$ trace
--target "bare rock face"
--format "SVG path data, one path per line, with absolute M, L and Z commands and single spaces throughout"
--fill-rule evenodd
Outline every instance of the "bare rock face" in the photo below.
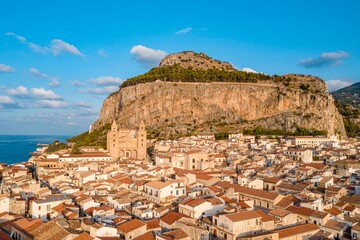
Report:
M 228 132 L 240 132 L 244 127 L 261 126 L 271 129 L 282 129 L 288 131 L 293 131 L 298 127 L 310 129 L 325 130 L 330 134 L 337 133 L 345 136 L 345 131 L 342 118 L 336 108 L 332 97 L 326 93 L 316 94 L 296 88 L 286 88 L 275 84 L 253 83 L 175 83 L 158 81 L 123 88 L 118 92 L 110 96 L 104 101 L 99 120 L 95 123 L 96 127 L 116 120 L 119 125 L 131 127 L 136 125 L 143 119 L 149 131 L 160 130 L 158 137 L 164 137 L 185 135 L 200 131 L 211 131 L 224 130 L 224 126 Z
M 184 68 L 191 68 L 195 70 L 198 69 L 205 70 L 213 68 L 221 69 L 229 71 L 231 71 L 235 70 L 231 64 L 227 62 L 224 62 L 210 58 L 206 54 L 202 53 L 196 53 L 192 51 L 186 51 L 184 52 L 176 53 L 168 55 L 165 57 L 163 59 L 160 63 L 160 67 L 166 66 L 170 66 L 176 64 L 177 64 Z
M 112 94 L 104 101 L 99 118 L 94 124 L 95 129 L 114 120 L 123 127 L 130 127 L 137 126 L 142 119 L 145 123 L 149 133 L 156 137 L 177 137 L 192 134 L 203 131 L 220 132 L 238 132 L 245 128 L 260 126 L 270 129 L 279 129 L 287 131 L 295 131 L 297 127 L 309 129 L 324 130 L 331 134 L 338 133 L 345 136 L 345 130 L 342 117 L 336 109 L 332 96 L 327 93 L 325 82 L 316 77 L 290 74 L 285 76 L 286 81 L 276 75 L 269 80 L 254 83 L 222 82 L 170 82 L 156 81 L 123 87 L 117 92 Z M 161 62 L 159 67 L 177 64 L 184 68 L 205 70 L 215 68 L 227 71 L 235 71 L 231 64 L 213 59 L 202 53 L 195 53 L 189 51 L 168 55 Z

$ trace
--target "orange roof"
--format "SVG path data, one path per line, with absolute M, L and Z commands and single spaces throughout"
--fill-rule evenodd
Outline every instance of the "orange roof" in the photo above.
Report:
M 147 228 L 147 230 L 156 229 L 156 228 L 160 228 L 159 220 L 155 219 L 156 220 L 151 220 L 146 222 Z
M 94 238 L 90 236 L 87 232 L 84 232 L 82 233 L 77 237 L 72 240 L 93 240 Z
M 60 203 L 60 204 L 52 208 L 52 210 L 57 212 L 60 213 L 64 211 L 65 210 L 64 203 Z
M 206 174 L 196 174 L 196 178 L 198 179 L 205 180 L 209 180 L 213 178 L 213 177 Z
M 306 216 L 308 216 L 312 215 L 315 211 L 315 210 L 309 208 L 303 207 L 294 206 L 290 206 L 285 209 L 294 213 Z
M 132 240 L 155 240 L 155 236 L 153 232 L 150 231 L 137 237 Z
M 275 216 L 284 217 L 291 213 L 292 212 L 282 209 L 273 209 L 268 213 L 271 215 Z
M 251 207 L 250 206 L 244 202 L 240 201 L 242 202 L 237 202 L 236 205 L 242 209 L 246 209 Z
M 338 209 L 334 207 L 333 207 L 329 209 L 324 209 L 324 211 L 329 213 L 333 216 L 336 216 L 341 214 L 342 212 Z
M 119 232 L 127 234 L 128 233 L 134 230 L 144 226 L 146 225 L 145 223 L 137 219 L 134 219 L 118 226 L 117 228 Z
M 279 239 L 287 237 L 309 232 L 314 231 L 319 229 L 320 228 L 316 225 L 312 223 L 307 224 L 299 225 L 296 226 L 283 229 L 275 231 L 279 233 Z
M 275 184 L 280 181 L 280 180 L 274 177 L 269 177 L 265 179 L 264 178 L 264 182 L 273 183 Z
M 254 196 L 261 198 L 270 200 L 274 200 L 279 196 L 280 196 L 279 194 L 265 191 L 257 189 L 250 188 L 242 186 L 236 184 L 232 184 L 233 189 L 234 187 L 235 192 L 239 192 L 240 194 L 244 194 Z
M 172 239 L 179 239 L 188 238 L 189 236 L 183 231 L 179 229 L 180 230 L 175 230 L 168 232 L 162 234 L 169 237 Z
M 172 184 L 174 182 L 170 181 L 163 182 L 161 181 L 152 181 L 147 183 L 146 184 L 146 185 L 153 188 L 160 189 L 164 188 Z
M 177 212 L 170 212 L 167 214 L 162 217 L 161 216 L 161 221 L 169 225 L 172 225 L 174 222 L 179 220 L 184 217 L 187 218 L 189 217 L 181 213 Z
M 252 219 L 257 218 L 261 218 L 262 216 L 256 211 L 242 211 L 244 212 L 239 212 L 235 213 L 225 214 L 224 216 L 231 220 L 233 222 L 237 222 Z
M 203 203 L 207 201 L 205 200 L 200 198 L 198 199 L 189 199 L 185 200 L 180 203 L 182 205 L 187 205 L 194 208 L 194 207 L 198 206 Z
M 13 240 L 13 239 L 9 237 L 6 233 L 0 230 L 0 239 L 5 240 Z
M 224 203 L 219 199 L 221 198 L 211 198 L 206 200 L 211 203 L 213 205 L 219 205 Z
M 20 229 L 25 230 L 29 230 L 29 229 L 33 230 L 38 227 L 39 227 L 43 224 L 41 220 L 42 219 L 30 219 L 24 218 L 14 222 L 14 223 L 12 224 Z

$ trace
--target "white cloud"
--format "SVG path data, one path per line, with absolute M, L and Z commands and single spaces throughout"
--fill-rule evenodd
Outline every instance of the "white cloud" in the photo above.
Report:
M 54 39 L 51 41 L 51 45 L 49 47 L 45 46 L 41 46 L 37 44 L 30 42 L 24 37 L 16 34 L 12 32 L 6 32 L 5 35 L 14 37 L 23 44 L 25 45 L 34 51 L 34 52 L 46 54 L 50 52 L 55 56 L 57 56 L 62 53 L 69 53 L 73 55 L 84 56 L 84 54 L 79 51 L 75 46 L 60 39 Z
M 58 78 L 51 76 L 47 74 L 43 73 L 42 72 L 35 68 L 30 68 L 29 70 L 30 72 L 33 76 L 38 78 L 50 80 L 49 84 L 47 84 L 51 87 L 59 87 L 60 85 L 60 80 L 59 82 Z
M 79 87 L 83 86 L 87 85 L 86 84 L 80 81 L 76 80 L 71 80 L 70 83 L 71 86 Z
M 22 108 L 25 107 L 21 104 L 15 102 L 12 98 L 8 96 L 0 95 L 0 109 L 15 109 Z
M 45 99 L 47 100 L 39 100 L 37 103 L 37 107 L 42 108 L 65 108 L 69 107 L 69 103 L 61 100 L 51 100 Z
M 88 93 L 98 95 L 102 95 L 109 94 L 115 92 L 119 90 L 119 87 L 117 86 L 104 86 L 106 87 L 98 88 L 91 88 L 81 89 L 80 91 L 84 93 Z
M 192 32 L 192 28 L 191 27 L 187 27 L 187 28 L 182 29 L 176 32 L 175 35 L 186 34 L 190 32 L 191 30 Z
M 61 97 L 53 92 L 52 90 L 47 90 L 43 88 L 31 88 L 30 93 L 33 98 L 48 99 L 60 99 Z
M 48 85 L 51 87 L 59 87 L 61 84 L 59 80 L 55 79 L 56 80 L 52 80 Z
M 85 108 L 90 109 L 93 107 L 89 104 L 84 102 L 84 101 L 80 101 L 76 103 L 75 102 L 76 107 L 81 108 Z
M 29 70 L 32 75 L 39 78 L 45 78 L 43 79 L 54 80 L 58 78 L 54 77 L 53 77 L 44 73 L 40 72 L 38 69 L 34 68 L 30 68 Z
M 101 76 L 95 79 L 90 80 L 90 81 L 95 83 L 96 84 L 102 86 L 119 85 L 123 80 L 118 77 L 106 76 Z
M 242 68 L 238 70 L 250 73 L 257 73 L 257 71 L 255 71 L 255 70 L 251 68 L 245 67 L 246 68 Z
M 106 51 L 101 49 L 97 51 L 98 54 L 103 57 L 107 57 L 108 55 Z
M 11 98 L 7 96 L 0 95 L 0 104 L 12 104 L 16 102 Z
M 49 50 L 50 49 L 46 47 L 42 47 L 38 45 L 28 41 L 27 40 L 25 37 L 18 35 L 12 32 L 6 32 L 5 35 L 14 37 L 23 44 L 27 46 L 35 52 L 40 53 L 47 53 Z
M 136 60 L 137 61 L 141 64 L 146 67 L 152 67 L 157 66 L 160 62 L 167 54 L 165 51 L 156 49 L 149 48 L 145 46 L 141 45 L 137 45 L 133 47 L 132 47 L 130 51 L 130 53 L 134 55 Z
M 349 56 L 348 52 L 342 51 L 338 51 L 336 52 L 325 52 L 321 53 L 319 57 L 315 58 L 310 58 L 300 61 L 299 64 L 300 65 L 306 68 L 321 68 L 334 66 L 338 64 L 342 63 L 343 59 L 348 58 Z
M 349 86 L 354 83 L 354 82 L 346 80 L 330 80 L 326 81 L 326 83 L 327 86 L 328 92 L 332 92 L 345 87 Z
M 27 94 L 29 93 L 27 88 L 21 85 L 16 88 L 15 89 L 11 89 L 7 90 L 8 93 L 15 96 L 19 96 L 21 97 L 29 95 Z
M 51 41 L 52 43 L 51 49 L 54 55 L 56 56 L 63 52 L 66 52 L 74 55 L 83 56 L 83 55 L 75 46 L 63 41 L 64 40 L 57 39 L 55 39 Z
M 14 72 L 15 70 L 16 69 L 12 67 L 4 64 L 0 64 L 0 73 L 3 72 Z
M 17 88 L 13 89 L 8 89 L 7 92 L 12 95 L 14 96 L 27 98 L 44 99 L 60 99 L 61 97 L 53 92 L 52 90 L 47 90 L 43 88 L 33 88 L 29 89 L 23 86 L 18 86 Z

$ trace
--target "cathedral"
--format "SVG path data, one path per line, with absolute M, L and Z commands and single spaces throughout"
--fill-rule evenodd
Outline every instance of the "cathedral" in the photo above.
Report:
M 143 121 L 141 121 L 137 129 L 125 129 L 119 128 L 114 120 L 111 126 L 111 130 L 107 134 L 107 148 L 109 152 L 111 157 L 115 159 L 124 158 L 128 158 L 130 157 L 140 159 L 146 159 L 147 156 L 146 135 L 145 125 Z

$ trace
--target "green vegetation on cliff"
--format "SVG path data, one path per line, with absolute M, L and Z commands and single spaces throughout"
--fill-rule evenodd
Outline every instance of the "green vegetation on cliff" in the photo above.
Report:
M 82 146 L 97 146 L 101 147 L 106 148 L 107 133 L 111 128 L 111 124 L 106 124 L 97 130 L 93 130 L 91 133 L 87 132 L 85 132 L 76 136 L 67 139 L 68 142 L 75 143 L 73 149 L 77 149 Z
M 360 135 L 360 109 L 353 106 L 344 102 L 336 100 L 335 104 L 339 112 L 343 117 L 345 129 L 348 137 L 355 137 Z
M 55 153 L 54 152 L 66 149 L 70 148 L 69 147 L 66 143 L 59 142 L 58 140 L 55 140 L 53 143 L 48 146 L 48 148 L 44 151 L 49 154 L 51 153 Z
M 281 129 L 269 129 L 259 126 L 256 127 L 252 129 L 245 129 L 243 130 L 243 134 L 248 135 L 254 135 L 258 136 L 262 135 L 289 136 L 312 136 L 327 135 L 327 131 L 321 130 L 311 129 L 307 129 L 299 127 L 297 127 L 295 131 L 291 132 L 285 131 Z
M 284 82 L 285 85 L 291 81 L 290 77 L 276 75 L 272 76 L 260 73 L 252 73 L 241 71 L 227 71 L 223 69 L 218 69 L 214 68 L 205 70 L 199 69 L 194 70 L 190 67 L 191 68 L 184 68 L 177 64 L 169 66 L 157 67 L 152 69 L 146 73 L 135 77 L 130 78 L 123 82 L 120 87 L 122 88 L 142 83 L 154 82 L 154 81 L 158 80 L 170 82 L 236 82 L 251 83 L 255 83 L 259 81 L 267 81 Z

